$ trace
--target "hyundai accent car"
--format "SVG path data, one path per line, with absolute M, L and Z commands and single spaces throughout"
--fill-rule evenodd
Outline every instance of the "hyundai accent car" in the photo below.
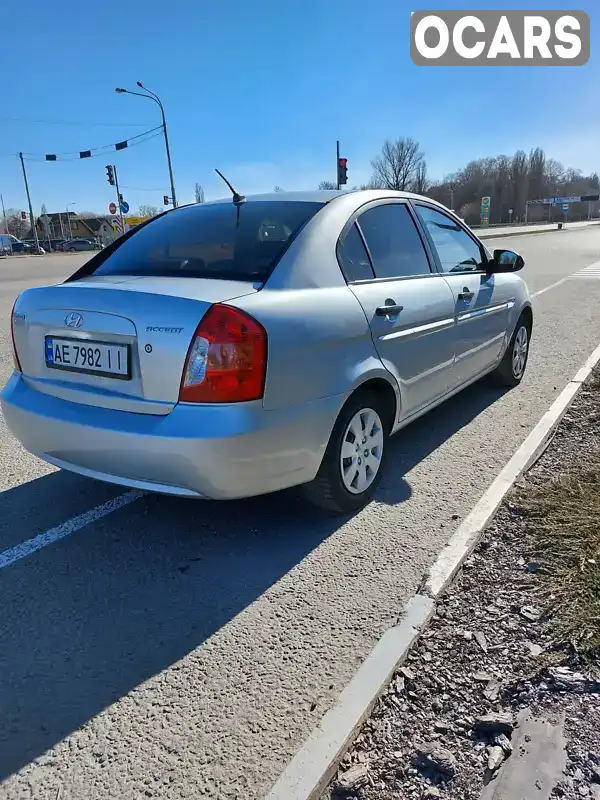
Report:
M 62 284 L 25 290 L 16 300 L 11 321 L 16 367 L 0 397 L 7 426 L 29 451 L 54 465 L 90 477 L 130 487 L 193 498 L 243 498 L 298 486 L 314 502 L 338 514 L 358 509 L 371 498 L 382 476 L 390 435 L 486 374 L 504 386 L 517 386 L 525 373 L 533 319 L 528 289 L 518 274 L 524 259 L 510 250 L 489 251 L 450 210 L 422 196 L 383 190 L 351 192 L 281 193 L 203 203 L 171 210 L 137 227 L 97 254 Z

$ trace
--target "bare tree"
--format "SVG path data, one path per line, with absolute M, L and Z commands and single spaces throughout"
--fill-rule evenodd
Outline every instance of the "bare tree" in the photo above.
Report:
M 22 219 L 20 211 L 15 209 L 6 209 L 6 222 L 7 232 L 20 240 L 29 231 L 30 227 L 27 221 Z
M 137 216 L 142 217 L 152 217 L 159 213 L 159 208 L 155 206 L 147 204 L 141 204 L 137 210 Z
M 423 159 L 416 168 L 414 179 L 411 186 L 412 191 L 418 194 L 424 194 L 427 190 L 429 183 L 427 176 L 427 166 L 425 160 Z
M 430 186 L 427 190 L 427 195 L 446 205 L 451 196 L 454 201 L 454 207 L 469 224 L 479 224 L 481 215 L 481 198 L 487 196 L 491 197 L 490 222 L 495 223 L 524 219 L 527 200 L 558 196 L 580 196 L 597 192 L 600 187 L 600 180 L 596 174 L 584 175 L 579 169 L 567 168 L 556 160 L 547 157 L 542 149 L 538 147 L 530 151 L 529 155 L 519 149 L 513 156 L 501 155 L 474 160 L 452 175 L 446 176 L 442 182 Z M 551 220 L 560 207 L 538 204 L 528 206 L 527 215 L 529 221 Z M 569 205 L 569 219 L 586 218 L 593 210 L 590 204 L 574 202 Z
M 518 216 L 524 213 L 525 205 L 528 198 L 529 182 L 529 177 L 528 160 L 526 154 L 522 149 L 515 152 L 512 161 L 511 173 L 512 193 L 512 206 Z
M 205 193 L 203 188 L 200 183 L 196 182 L 195 187 L 195 203 L 205 203 Z
M 538 199 L 544 197 L 547 189 L 546 184 L 546 159 L 544 151 L 541 148 L 537 147 L 530 151 L 528 162 L 529 184 L 529 199 Z
M 417 141 L 409 137 L 403 137 L 393 141 L 388 139 L 384 142 L 380 155 L 371 161 L 373 172 L 372 183 L 379 187 L 394 190 L 407 190 L 414 185 L 420 165 L 424 162 L 424 156 Z
M 555 159 L 548 159 L 546 162 L 546 167 L 545 171 L 546 177 L 546 187 L 550 194 L 554 194 L 559 191 L 560 185 L 565 183 L 565 171 L 563 165 Z
M 326 180 L 322 180 L 318 185 L 318 189 L 321 190 L 336 190 L 337 188 L 337 184 L 331 181 Z
M 367 190 L 380 189 L 383 187 L 373 179 L 367 183 L 363 184 L 353 188 L 353 190 L 359 189 L 360 190 Z

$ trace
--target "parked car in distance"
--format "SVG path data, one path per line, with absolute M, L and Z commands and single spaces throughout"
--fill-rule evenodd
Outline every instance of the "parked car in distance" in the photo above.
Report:
M 47 251 L 44 246 L 45 243 L 39 238 L 37 246 L 34 239 L 28 239 L 23 241 L 30 249 L 30 253 L 36 253 L 36 246 L 37 248 L 37 252 L 43 254 Z
M 486 374 L 502 386 L 517 386 L 525 373 L 533 321 L 529 290 L 517 273 L 525 264 L 518 253 L 500 248 L 492 253 L 450 210 L 426 197 L 382 189 L 353 192 L 280 193 L 182 206 L 147 222 L 95 256 L 61 285 L 27 289 L 17 298 L 11 319 L 16 369 L 0 396 L 5 421 L 15 436 L 31 452 L 57 466 L 112 483 L 186 497 L 224 499 L 249 497 L 299 485 L 309 500 L 336 513 L 355 511 L 369 501 L 381 479 L 390 435 Z
M 28 242 L 19 240 L 18 238 L 10 234 L 0 234 L 0 252 L 5 255 L 10 254 L 27 254 L 35 252 L 35 246 L 28 243 Z
M 53 238 L 49 240 L 44 239 L 42 243 L 47 249 L 49 245 L 50 250 L 55 252 L 59 250 L 59 246 L 66 240 L 62 238 Z
M 57 244 L 57 250 L 65 252 L 74 252 L 95 249 L 99 249 L 98 245 L 95 240 L 80 238 L 74 238 L 65 240 Z

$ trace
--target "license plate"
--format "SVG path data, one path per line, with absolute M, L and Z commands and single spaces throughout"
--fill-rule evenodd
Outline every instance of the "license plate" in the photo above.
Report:
M 51 337 L 45 337 L 45 359 L 47 367 L 51 368 L 104 376 L 125 380 L 130 379 L 130 345 L 120 345 L 103 342 Z

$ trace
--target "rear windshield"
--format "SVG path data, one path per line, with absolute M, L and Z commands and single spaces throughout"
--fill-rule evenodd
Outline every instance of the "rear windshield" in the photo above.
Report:
M 199 204 L 170 212 L 146 225 L 128 239 L 94 270 L 95 275 L 171 276 L 258 281 L 266 280 L 272 268 L 301 227 L 322 207 L 324 203 L 287 201 L 249 201 L 237 206 L 233 203 Z

